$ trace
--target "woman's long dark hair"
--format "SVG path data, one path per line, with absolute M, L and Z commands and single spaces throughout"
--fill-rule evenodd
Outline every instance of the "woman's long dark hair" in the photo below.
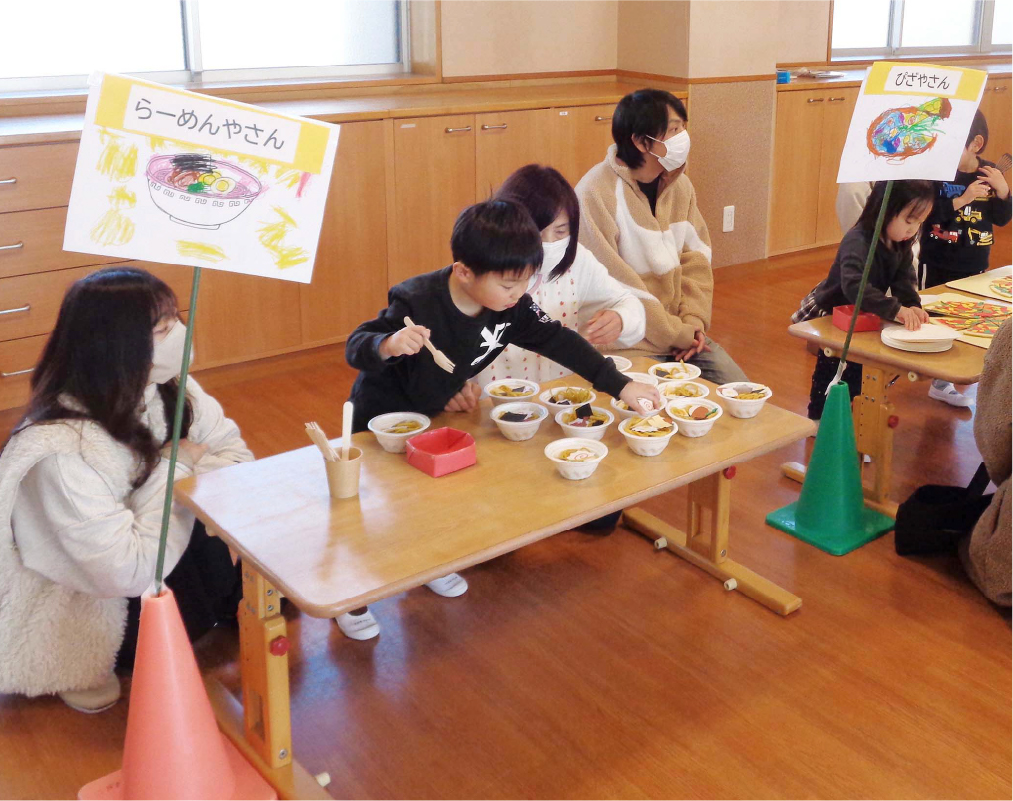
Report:
M 885 235 L 886 226 L 910 204 L 915 203 L 913 213 L 917 215 L 933 205 L 936 194 L 936 188 L 930 180 L 897 180 L 894 184 L 886 209 L 881 236 Z M 856 224 L 871 238 L 875 230 L 875 225 L 882 204 L 887 182 L 881 181 L 876 183 Z M 918 236 L 908 240 L 894 244 L 894 250 L 904 258 L 910 258 L 913 245 Z
M 50 336 L 31 380 L 31 396 L 25 417 L 14 431 L 19 431 L 31 425 L 66 419 L 84 419 L 96 421 L 116 440 L 135 452 L 140 466 L 132 486 L 141 487 L 159 461 L 162 442 L 157 442 L 149 428 L 141 421 L 141 407 L 153 360 L 153 330 L 163 318 L 177 316 L 177 297 L 166 283 L 142 269 L 110 266 L 73 283 L 63 299 L 55 329 Z M 178 393 L 177 380 L 158 386 L 169 431 Z M 192 409 L 188 399 L 181 436 L 187 435 L 192 418 Z M 60 398 L 71 397 L 84 411 L 68 408 Z
M 570 240 L 563 258 L 550 274 L 549 280 L 556 280 L 567 272 L 574 262 L 578 244 L 580 212 L 576 194 L 566 179 L 554 168 L 534 164 L 530 164 L 520 168 L 510 175 L 496 193 L 496 199 L 508 199 L 518 202 L 528 210 L 540 232 L 550 225 L 562 211 L 566 211 L 569 218 Z

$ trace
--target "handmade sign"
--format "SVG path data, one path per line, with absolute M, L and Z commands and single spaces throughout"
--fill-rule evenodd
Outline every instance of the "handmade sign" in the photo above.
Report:
M 981 99 L 987 74 L 983 71 L 950 66 L 944 68 L 923 64 L 875 62 L 867 73 L 860 91 L 840 163 L 838 182 L 911 179 L 952 180 L 975 112 Z
M 101 255 L 196 266 L 310 283 L 340 127 L 118 75 L 98 74 L 91 85 L 67 218 L 64 249 Z

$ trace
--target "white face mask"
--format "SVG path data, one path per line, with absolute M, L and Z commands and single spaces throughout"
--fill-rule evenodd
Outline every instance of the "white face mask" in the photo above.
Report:
M 548 272 L 555 268 L 562 260 L 570 242 L 570 237 L 568 236 L 554 242 L 543 242 L 543 253 L 542 272 Z
M 686 163 L 690 150 L 690 137 L 687 130 L 683 130 L 662 142 L 651 137 L 647 138 L 665 145 L 666 155 L 657 157 L 661 165 L 668 171 L 674 171 Z
M 149 384 L 163 384 L 179 376 L 181 371 L 186 331 L 185 325 L 181 321 L 177 321 L 162 340 L 154 344 L 153 353 L 153 362 L 149 378 Z M 190 360 L 192 364 L 194 352 L 191 346 Z

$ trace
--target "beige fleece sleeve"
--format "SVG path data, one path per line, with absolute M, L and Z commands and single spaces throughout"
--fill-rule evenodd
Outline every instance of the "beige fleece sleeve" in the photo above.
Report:
M 687 220 L 696 233 L 696 241 L 687 236 L 683 251 L 680 255 L 681 267 L 681 295 L 677 314 L 684 324 L 691 326 L 696 330 L 706 331 L 710 328 L 713 296 L 713 274 L 710 256 L 710 238 L 706 223 L 698 208 L 695 190 L 690 184 L 690 200 Z M 701 248 L 701 244 L 705 247 L 706 251 Z

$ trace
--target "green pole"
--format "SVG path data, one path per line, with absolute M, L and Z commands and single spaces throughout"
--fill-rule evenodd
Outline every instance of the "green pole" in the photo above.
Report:
M 892 192 L 894 181 L 891 180 L 887 182 L 880 210 L 876 221 L 872 239 L 865 263 L 863 272 L 855 302 L 855 308 L 852 316 L 840 359 L 840 363 L 837 374 L 831 386 L 839 381 L 846 365 L 846 361 L 857 320 L 861 310 L 861 306 L 872 264 L 883 226 L 887 205 Z
M 186 385 L 189 369 L 198 292 L 202 267 L 194 266 L 193 276 L 188 317 L 176 404 L 174 414 L 169 465 L 161 525 L 155 573 L 155 583 L 156 595 L 160 595 L 162 588 L 164 563 L 170 515 L 173 497 L 173 484 L 175 468 L 177 460 L 185 401 Z

